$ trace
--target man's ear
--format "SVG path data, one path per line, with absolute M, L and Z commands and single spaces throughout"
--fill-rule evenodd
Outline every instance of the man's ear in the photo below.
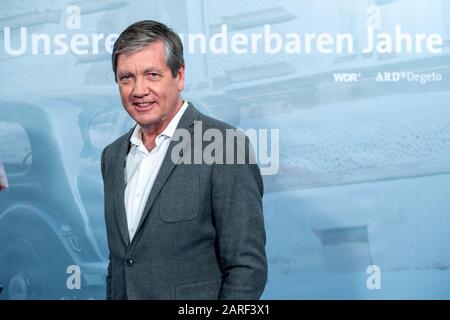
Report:
M 181 91 L 184 89 L 185 81 L 185 65 L 183 64 L 178 71 L 177 75 L 178 81 L 178 90 Z

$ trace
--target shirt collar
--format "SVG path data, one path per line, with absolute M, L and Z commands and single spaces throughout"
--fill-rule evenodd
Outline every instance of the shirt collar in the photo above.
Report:
M 158 146 L 163 137 L 167 137 L 172 138 L 176 129 L 181 118 L 188 106 L 188 103 L 185 99 L 182 106 L 172 119 L 164 130 L 156 137 L 155 142 Z M 142 130 L 139 124 L 137 124 L 130 138 L 130 142 L 134 145 L 143 150 L 148 151 L 144 145 L 142 138 Z

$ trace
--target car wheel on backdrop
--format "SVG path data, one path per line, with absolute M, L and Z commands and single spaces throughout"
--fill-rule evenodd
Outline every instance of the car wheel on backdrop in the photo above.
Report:
M 35 299 L 63 299 L 72 296 L 74 292 L 67 292 L 67 266 L 74 264 L 69 252 L 62 242 L 61 235 L 50 226 L 53 222 L 49 216 L 39 212 L 37 208 L 17 207 L 5 212 L 0 223 L 0 283 L 3 287 L 3 291 L 0 295 L 0 299 L 18 298 Z
M 32 244 L 25 239 L 16 239 L 9 243 L 6 249 L 2 251 L 0 258 L 0 264 L 2 271 L 0 277 L 0 282 L 4 286 L 1 298 L 14 300 L 33 299 L 46 299 L 45 284 L 45 273 L 42 264 L 36 251 Z

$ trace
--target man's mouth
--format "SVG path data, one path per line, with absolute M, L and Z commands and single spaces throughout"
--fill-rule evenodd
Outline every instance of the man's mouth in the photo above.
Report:
M 132 105 L 139 111 L 147 110 L 151 108 L 154 104 L 154 102 L 133 102 Z

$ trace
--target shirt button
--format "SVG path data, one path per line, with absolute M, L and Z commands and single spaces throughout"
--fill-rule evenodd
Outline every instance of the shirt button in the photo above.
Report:
M 126 266 L 130 267 L 132 266 L 134 262 L 133 259 L 129 258 L 128 257 L 125 261 Z
M 137 193 L 136 196 L 138 199 L 140 197 L 140 193 Z

